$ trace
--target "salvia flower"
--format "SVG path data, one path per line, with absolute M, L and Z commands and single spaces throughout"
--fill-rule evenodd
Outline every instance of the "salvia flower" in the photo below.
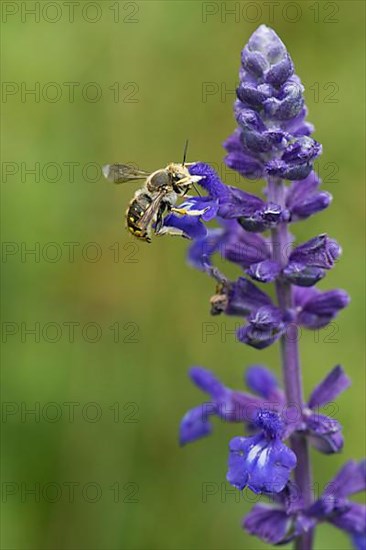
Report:
M 364 550 L 366 538 L 366 506 L 350 501 L 349 496 L 365 490 L 366 486 L 366 479 L 365 460 L 358 463 L 354 461 L 348 461 L 334 478 L 326 487 L 321 497 L 310 506 L 305 508 L 301 494 L 295 484 L 289 483 L 284 490 L 273 498 L 273 502 L 269 504 L 257 504 L 244 519 L 243 526 L 250 534 L 255 535 L 265 542 L 275 544 L 285 544 L 313 528 L 321 522 L 327 522 L 344 531 L 349 535 L 354 546 L 358 550 Z
M 187 412 L 181 421 L 180 432 L 180 441 L 182 445 L 210 434 L 212 430 L 211 418 L 215 416 L 226 422 L 242 422 L 250 426 L 257 417 L 258 412 L 265 408 L 271 407 L 272 410 L 281 410 L 285 403 L 284 394 L 272 373 L 262 366 L 253 366 L 247 370 L 246 377 L 247 386 L 257 395 L 250 394 L 242 391 L 235 391 L 226 387 L 209 371 L 201 367 L 193 367 L 190 371 L 190 377 L 196 386 L 209 395 L 210 399 Z
M 316 449 L 327 454 L 338 452 L 343 448 L 343 440 L 340 423 L 336 419 L 320 413 L 319 410 L 330 403 L 341 393 L 349 387 L 350 381 L 341 366 L 336 366 L 312 392 L 308 401 L 300 411 L 296 404 L 286 403 L 285 394 L 273 374 L 263 366 L 255 365 L 248 368 L 245 375 L 246 386 L 256 395 L 238 390 L 233 390 L 225 386 L 209 371 L 201 367 L 193 367 L 190 371 L 190 377 L 196 386 L 209 395 L 210 399 L 188 411 L 182 419 L 180 429 L 180 441 L 182 445 L 211 434 L 212 430 L 211 418 L 215 416 L 226 422 L 242 422 L 251 432 L 258 431 L 258 414 L 264 411 L 277 412 L 281 421 L 281 433 L 287 437 L 295 431 L 305 435 Z
M 283 490 L 289 479 L 290 473 L 296 464 L 296 456 L 292 450 L 282 443 L 282 438 L 284 434 L 284 426 L 277 413 L 265 410 L 258 413 L 254 423 L 262 431 L 251 437 L 236 437 L 231 440 L 229 447 L 229 463 L 227 479 L 232 485 L 241 490 L 248 486 L 254 493 L 268 492 L 279 492 Z
M 217 280 L 218 284 L 215 293 L 211 298 L 211 314 L 218 315 L 222 313 L 234 316 L 244 317 L 246 324 L 238 329 L 237 334 L 238 340 L 257 349 L 263 349 L 272 344 L 284 334 L 291 336 L 291 331 L 302 326 L 308 329 L 318 329 L 325 326 L 336 317 L 337 313 L 349 303 L 349 297 L 345 291 L 337 290 L 321 292 L 316 289 L 299 289 L 294 295 L 294 308 L 283 310 L 275 306 L 271 298 L 253 283 L 244 277 L 240 277 L 235 281 L 229 281 L 218 269 L 213 267 L 202 258 L 202 268 Z
M 236 127 L 224 144 L 226 165 L 246 178 L 267 180 L 262 198 L 239 188 L 226 185 L 208 164 L 200 161 L 187 167 L 204 196 L 186 196 L 183 203 L 164 218 L 162 231 L 179 234 L 192 240 L 188 255 L 189 264 L 215 280 L 216 289 L 210 300 L 211 314 L 237 316 L 243 321 L 237 332 L 238 341 L 261 351 L 280 339 L 284 389 L 267 369 L 259 365 L 251 366 L 246 375 L 246 383 L 251 392 L 231 390 L 208 371 L 196 366 L 189 372 L 193 382 L 208 395 L 207 400 L 187 412 L 180 423 L 180 442 L 184 444 L 211 434 L 213 418 L 239 425 L 239 434 L 230 441 L 227 480 L 240 491 L 247 487 L 256 493 L 263 493 L 271 502 L 256 504 L 244 521 L 245 530 L 270 544 L 284 544 L 297 538 L 296 548 L 312 550 L 313 529 L 321 522 L 328 522 L 348 533 L 357 550 L 366 550 L 365 507 L 350 500 L 349 496 L 365 488 L 365 464 L 349 461 L 315 502 L 310 487 L 311 471 L 308 444 L 325 454 L 338 453 L 344 445 L 341 424 L 326 412 L 328 405 L 351 384 L 342 367 L 336 366 L 312 392 L 308 400 L 304 400 L 297 340 L 302 328 L 317 330 L 328 325 L 349 302 L 349 295 L 342 289 L 318 290 L 315 286 L 336 263 L 341 253 L 339 243 L 325 233 L 308 238 L 302 243 L 295 243 L 288 226 L 306 219 L 328 207 L 333 197 L 323 189 L 313 164 L 323 149 L 312 137 L 314 127 L 306 120 L 308 112 L 304 100 L 304 89 L 284 44 L 272 29 L 262 24 L 252 35 L 242 52 L 234 112 Z M 215 266 L 215 254 L 234 264 L 242 272 L 233 281 Z M 275 298 L 267 293 L 259 284 L 275 283 Z

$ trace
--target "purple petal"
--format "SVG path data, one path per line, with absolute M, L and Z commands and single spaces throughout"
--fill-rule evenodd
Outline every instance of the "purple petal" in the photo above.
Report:
M 277 97 L 270 97 L 264 101 L 264 110 L 267 115 L 278 120 L 285 120 L 292 119 L 298 115 L 302 110 L 304 103 L 303 93 L 304 89 L 302 85 L 297 82 L 287 81 L 289 82 L 285 83 Z
M 257 234 L 245 231 L 239 223 L 236 221 L 226 221 L 225 224 L 230 224 L 230 226 L 227 230 L 220 246 L 220 252 L 222 257 L 232 262 L 237 263 L 244 267 L 248 267 L 253 263 L 259 262 L 270 257 L 270 244 L 261 236 Z
M 255 232 L 262 232 L 268 229 L 276 227 L 284 218 L 287 218 L 287 212 L 283 211 L 280 206 L 273 203 L 268 203 L 263 205 L 263 207 L 257 210 L 237 218 L 239 223 L 246 231 Z
M 249 318 L 249 323 L 247 326 L 239 328 L 237 334 L 240 341 L 257 349 L 264 349 L 270 345 L 282 335 L 286 327 L 282 317 L 282 312 L 277 308 L 273 306 L 263 306 L 252 313 Z
M 240 128 L 236 128 L 232 134 L 224 141 L 223 146 L 229 153 L 233 152 L 242 151 L 242 145 L 241 136 L 242 132 Z
M 181 204 L 180 203 L 180 208 L 184 208 L 188 210 L 194 210 L 203 211 L 201 216 L 204 221 L 209 221 L 213 219 L 217 214 L 219 207 L 219 203 L 218 199 L 212 199 L 207 196 L 202 197 L 193 197 L 188 199 Z
M 348 496 L 366 490 L 366 462 L 365 460 L 358 463 L 355 461 L 348 461 L 327 486 L 324 492 L 324 498 L 329 498 L 333 499 L 338 498 L 343 498 Z
M 198 388 L 207 393 L 214 399 L 220 399 L 225 393 L 227 391 L 225 386 L 207 369 L 200 367 L 192 367 L 189 372 L 189 376 Z
M 259 160 L 252 156 L 241 151 L 232 151 L 225 156 L 224 160 L 226 165 L 231 169 L 237 171 L 241 175 L 249 179 L 253 179 L 257 180 L 263 177 L 264 169 L 263 164 Z
M 311 414 L 305 417 L 305 422 L 307 434 L 311 443 L 317 450 L 326 454 L 330 454 L 340 452 L 343 447 L 343 438 L 341 432 L 341 426 L 339 422 L 327 416 L 319 414 Z
M 277 159 L 268 161 L 265 165 L 265 171 L 269 176 L 273 176 L 289 180 L 300 180 L 305 178 L 309 175 L 312 170 L 313 166 L 310 162 L 306 162 L 294 164 L 290 164 L 280 159 Z
M 264 260 L 264 261 L 256 263 L 251 264 L 249 268 L 245 272 L 252 278 L 260 282 L 266 283 L 274 281 L 278 276 L 281 270 L 280 265 L 276 262 L 272 260 Z
M 326 234 L 322 234 L 298 246 L 290 255 L 289 262 L 297 262 L 304 265 L 328 269 L 332 268 L 335 261 L 339 256 L 341 252 L 341 248 L 336 241 L 331 239 Z
M 354 533 L 351 535 L 351 539 L 356 550 L 366 550 L 366 533 L 364 532 L 362 533 Z
M 290 473 L 296 464 L 296 457 L 294 453 L 278 439 L 267 440 L 261 433 L 250 438 L 236 437 L 230 441 L 229 467 L 227 475 L 227 479 L 232 485 L 241 490 L 248 486 L 254 493 L 267 492 L 280 492 L 285 486 L 289 479 Z
M 314 131 L 314 126 L 310 123 L 305 120 L 308 113 L 306 106 L 305 106 L 296 117 L 287 121 L 283 121 L 281 125 L 286 131 L 290 133 L 295 137 L 299 137 L 305 135 L 310 136 Z
M 179 216 L 175 214 L 168 214 L 164 220 L 164 227 L 172 227 L 177 229 L 183 232 L 183 236 L 192 239 L 200 239 L 204 238 L 207 234 L 207 230 L 205 226 L 201 221 L 199 216 L 190 216 L 186 215 L 182 216 Z
M 301 310 L 298 315 L 297 319 L 299 323 L 307 328 L 312 329 L 322 328 L 328 324 L 331 320 L 335 318 L 339 311 L 347 306 L 350 300 L 348 294 L 344 291 L 340 289 L 322 292 L 311 288 L 312 292 L 307 294 L 297 294 L 297 300 L 300 306 L 299 300 L 301 300 Z
M 211 198 L 216 199 L 216 198 L 220 199 L 227 195 L 227 186 L 223 183 L 221 181 L 218 175 L 212 167 L 207 164 L 199 162 L 189 167 L 189 171 L 191 175 L 202 176 L 202 179 L 198 183 L 202 188 L 206 190 Z
M 293 65 L 290 56 L 286 53 L 284 58 L 273 65 L 267 73 L 265 78 L 266 82 L 274 86 L 278 87 L 286 81 L 293 73 Z
M 286 204 L 289 208 L 293 208 L 297 204 L 301 203 L 316 192 L 319 186 L 320 182 L 319 178 L 315 171 L 313 170 L 308 177 L 302 180 L 293 181 L 291 185 L 287 191 Z
M 357 536 L 359 544 L 360 536 L 366 537 L 366 506 L 361 504 L 355 503 L 349 503 L 348 510 L 339 514 L 337 514 L 328 520 L 335 526 L 353 536 Z
M 319 192 L 312 195 L 304 199 L 302 202 L 295 205 L 291 208 L 291 211 L 293 216 L 293 220 L 305 219 L 312 215 L 325 209 L 329 206 L 332 200 L 332 196 L 327 192 Z
M 241 216 L 249 216 L 258 211 L 263 210 L 265 203 L 258 197 L 245 192 L 240 189 L 231 186 L 227 186 L 228 194 L 220 203 L 219 215 L 224 218 L 230 219 L 237 218 Z
M 312 409 L 316 407 L 320 407 L 334 400 L 338 395 L 344 391 L 350 386 L 351 382 L 341 366 L 336 366 L 326 377 L 320 384 L 315 387 L 309 398 L 308 406 Z
M 274 396 L 283 395 L 282 391 L 279 387 L 278 382 L 274 374 L 268 369 L 263 366 L 259 365 L 253 365 L 246 370 L 245 376 L 245 380 L 246 384 L 251 390 L 259 395 L 265 399 L 270 399 Z
M 211 256 L 217 251 L 224 234 L 224 230 L 220 228 L 221 229 L 209 229 L 206 236 L 203 238 L 194 240 L 188 251 L 188 263 L 193 267 L 205 272 L 207 264 L 210 263 Z
M 241 137 L 244 149 L 248 149 L 251 155 L 256 156 L 261 153 L 267 153 L 279 151 L 284 149 L 288 142 L 288 134 L 280 129 L 267 129 L 259 115 L 250 109 L 242 108 L 236 112 L 236 119 L 242 131 Z
M 251 82 L 241 81 L 236 91 L 237 96 L 240 101 L 244 104 L 258 111 L 262 109 L 264 102 L 274 93 L 273 87 L 265 84 L 256 85 L 255 83 Z
M 208 419 L 209 414 L 214 414 L 215 405 L 210 403 L 211 409 L 203 404 L 188 411 L 183 418 L 180 425 L 180 441 L 181 445 L 188 443 L 200 438 L 211 434 L 212 430 L 212 426 Z
M 287 541 L 291 540 L 295 536 L 295 532 L 291 539 L 287 539 L 287 534 L 291 531 L 292 518 L 287 515 L 285 511 L 266 504 L 256 504 L 244 519 L 243 526 L 247 532 L 258 537 L 263 541 L 270 544 L 278 544 L 285 540 Z
M 283 270 L 283 274 L 284 278 L 292 284 L 299 286 L 308 287 L 314 285 L 325 276 L 325 272 L 322 268 L 311 266 L 307 266 L 306 264 L 298 262 L 290 262 Z

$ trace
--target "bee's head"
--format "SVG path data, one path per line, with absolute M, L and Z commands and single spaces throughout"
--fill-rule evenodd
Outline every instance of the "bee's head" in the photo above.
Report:
M 171 163 L 173 164 L 168 165 L 167 169 L 170 175 L 171 180 L 171 184 L 175 192 L 179 194 L 184 194 L 194 183 L 199 181 L 202 178 L 198 176 L 192 176 L 189 172 L 188 168 L 183 164 Z

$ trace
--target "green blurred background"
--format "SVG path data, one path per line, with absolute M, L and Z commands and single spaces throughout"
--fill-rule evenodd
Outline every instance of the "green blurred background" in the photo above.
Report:
M 266 547 L 240 529 L 241 517 L 250 509 L 249 494 L 240 499 L 225 482 L 228 441 L 241 427 L 216 422 L 213 436 L 181 450 L 176 439 L 182 414 L 203 399 L 187 378 L 187 368 L 198 363 L 211 369 L 230 386 L 241 387 L 244 367 L 253 362 L 267 363 L 279 374 L 278 346 L 259 352 L 235 342 L 232 332 L 238 319 L 210 318 L 207 304 L 214 287 L 203 275 L 185 266 L 186 240 L 158 238 L 149 246 L 131 239 L 123 227 L 123 213 L 137 185 L 114 186 L 104 180 L 95 166 L 110 162 L 132 162 L 151 170 L 181 159 L 185 138 L 190 138 L 189 160 L 204 160 L 222 168 L 222 142 L 233 129 L 232 103 L 242 47 L 260 22 L 272 25 L 287 45 L 304 84 L 316 139 L 323 143 L 324 153 L 317 166 L 335 200 L 331 208 L 293 230 L 302 241 L 325 230 L 343 244 L 343 258 L 321 284 L 321 288 L 345 287 L 352 295 L 352 305 L 337 318 L 336 332 L 303 333 L 301 347 L 306 393 L 337 363 L 344 364 L 354 384 L 337 402 L 336 416 L 343 424 L 347 442 L 341 456 L 312 455 L 315 480 L 321 489 L 346 459 L 364 455 L 364 261 L 363 257 L 364 141 L 364 2 L 116 2 L 75 2 L 74 22 L 65 2 L 41 2 L 39 22 L 24 10 L 35 2 L 3 2 L 2 79 L 6 83 L 2 106 L 3 321 L 2 420 L 3 458 L 2 549 L 126 550 L 234 549 Z M 317 532 L 316 549 L 349 549 L 349 540 L 338 530 L 323 525 Z M 242 180 L 241 185 L 250 192 L 260 192 L 262 184 Z M 24 95 L 24 91 L 38 86 L 40 96 Z M 76 83 L 74 101 L 69 100 L 70 81 Z M 224 176 L 228 183 L 239 183 L 234 174 Z M 35 326 L 40 337 L 25 332 Z M 97 90 L 103 95 L 92 102 Z M 35 166 L 37 174 L 25 173 Z

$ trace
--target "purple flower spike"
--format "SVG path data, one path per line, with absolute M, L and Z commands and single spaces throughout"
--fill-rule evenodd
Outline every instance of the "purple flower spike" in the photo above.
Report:
M 229 467 L 226 480 L 241 491 L 247 486 L 255 493 L 268 492 L 281 492 L 288 481 L 290 473 L 296 464 L 296 456 L 281 440 L 284 428 L 277 414 L 267 411 L 258 412 L 257 423 L 262 432 L 250 438 L 236 437 L 230 441 Z
M 213 418 L 241 424 L 238 436 L 230 441 L 227 480 L 240 491 L 246 487 L 271 499 L 270 504 L 258 503 L 244 519 L 244 527 L 251 534 L 272 545 L 286 544 L 294 539 L 296 548 L 313 550 L 313 532 L 319 523 L 328 522 L 347 533 L 357 550 L 366 550 L 366 507 L 350 501 L 349 496 L 366 488 L 365 463 L 348 462 L 315 502 L 309 481 L 312 477 L 309 444 L 326 455 L 342 451 L 344 440 L 339 420 L 320 412 L 320 408 L 329 404 L 351 384 L 342 367 L 337 366 L 314 388 L 307 403 L 304 398 L 296 327 L 316 330 L 328 325 L 349 302 L 349 295 L 341 289 L 320 291 L 314 287 L 335 264 L 342 252 L 338 243 L 323 233 L 289 250 L 295 240 L 288 225 L 304 220 L 328 207 L 333 197 L 321 188 L 321 182 L 314 169 L 314 162 L 322 151 L 322 145 L 313 139 L 314 126 L 307 121 L 308 110 L 304 102 L 304 89 L 284 44 L 272 29 L 262 24 L 253 34 L 242 51 L 238 85 L 233 109 L 236 127 L 224 144 L 227 166 L 248 179 L 264 179 L 266 183 L 262 197 L 224 183 L 212 167 L 202 162 L 187 164 L 181 184 L 180 168 L 169 167 L 172 190 L 164 189 L 161 209 L 149 228 L 158 234 L 171 233 L 194 239 L 188 254 L 188 262 L 214 280 L 216 289 L 210 300 L 211 314 L 237 316 L 242 320 L 237 335 L 240 342 L 261 351 L 280 339 L 284 391 L 278 384 L 274 375 L 261 365 L 253 365 L 247 370 L 245 381 L 252 393 L 229 389 L 208 371 L 199 367 L 192 368 L 189 375 L 197 387 L 208 395 L 207 401 L 189 410 L 181 420 L 180 437 L 182 445 L 211 434 Z M 216 257 L 233 263 L 238 274 L 232 281 L 215 263 Z M 274 283 L 274 299 L 251 280 L 261 283 Z M 250 437 L 240 437 L 244 427 Z M 207 228 L 207 222 L 214 222 L 216 226 Z M 291 449 L 283 442 L 290 438 Z
M 306 178 L 312 170 L 313 161 L 321 152 L 321 146 L 310 137 L 312 127 L 304 120 L 307 113 L 303 96 L 304 89 L 299 78 L 295 75 L 292 61 L 285 46 L 273 30 L 262 24 L 252 36 L 243 50 L 241 59 L 242 65 L 239 76 L 240 82 L 237 91 L 237 100 L 234 107 L 235 115 L 239 128 L 224 144 L 228 154 L 225 160 L 226 164 L 246 177 L 253 178 L 268 175 L 293 180 L 300 180 Z

